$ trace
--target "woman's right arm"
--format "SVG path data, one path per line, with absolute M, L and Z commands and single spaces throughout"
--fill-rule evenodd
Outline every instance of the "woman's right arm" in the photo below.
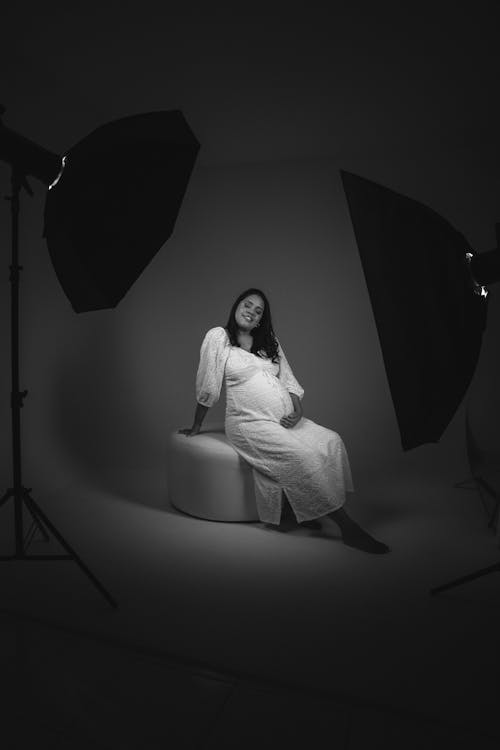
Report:
M 202 405 L 204 404 L 197 403 L 193 424 L 194 425 L 190 428 L 179 429 L 179 433 L 185 434 L 188 437 L 197 435 L 200 431 L 203 421 L 209 408 L 209 407 Z
M 208 409 L 218 401 L 221 389 L 228 350 L 227 345 L 227 335 L 223 327 L 216 327 L 209 330 L 205 336 L 200 351 L 200 359 L 196 379 L 196 391 L 197 405 L 192 428 L 178 430 L 188 436 L 193 436 L 199 433 Z

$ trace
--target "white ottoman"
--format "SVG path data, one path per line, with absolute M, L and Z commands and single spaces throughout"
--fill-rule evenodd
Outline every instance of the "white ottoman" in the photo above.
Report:
M 226 438 L 223 424 L 206 424 L 198 435 L 191 437 L 175 432 L 170 435 L 167 458 L 169 500 L 175 508 L 190 515 L 209 520 L 235 522 L 259 521 L 256 504 L 252 467 L 238 455 Z

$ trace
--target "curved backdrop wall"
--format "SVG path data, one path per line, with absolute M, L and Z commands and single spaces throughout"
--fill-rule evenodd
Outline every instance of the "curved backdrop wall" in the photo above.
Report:
M 225 324 L 233 300 L 242 289 L 254 285 L 262 288 L 270 298 L 274 326 L 296 375 L 305 389 L 304 410 L 308 417 L 339 432 L 346 443 L 356 480 L 384 470 L 401 460 L 402 452 L 372 313 L 339 176 L 339 164 L 329 158 L 196 167 L 174 233 L 116 309 L 75 315 L 59 286 L 41 235 L 42 195 L 23 203 L 21 250 L 25 268 L 21 289 L 21 386 L 30 389 L 22 414 L 24 465 L 27 485 L 42 481 L 51 486 L 73 481 L 128 487 L 165 486 L 165 444 L 170 430 L 191 425 L 195 406 L 194 384 L 201 340 L 209 327 Z M 460 228 L 474 242 L 487 249 L 491 218 L 486 188 L 482 206 L 471 205 L 445 190 L 451 175 L 444 168 L 431 185 L 409 180 L 409 164 L 366 161 L 348 167 L 428 203 Z M 469 473 L 465 464 L 462 406 L 439 445 L 423 446 L 404 460 L 455 461 L 457 482 Z M 498 354 L 491 338 L 499 317 L 493 299 L 477 379 L 476 393 L 484 393 L 498 363 Z M 8 295 L 2 295 L 2 423 L 8 426 Z M 10 485 L 10 433 L 3 430 L 2 473 L 6 486 Z M 207 421 L 224 419 L 224 392 L 218 405 L 209 412 Z

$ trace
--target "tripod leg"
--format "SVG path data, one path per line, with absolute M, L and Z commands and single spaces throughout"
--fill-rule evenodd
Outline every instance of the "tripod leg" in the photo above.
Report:
M 496 505 L 494 509 L 489 522 L 488 523 L 488 527 L 491 528 L 495 529 L 497 525 L 498 521 L 500 506 L 500 501 L 497 500 Z
M 36 509 L 32 508 L 27 501 L 26 506 L 28 512 L 33 520 L 33 524 L 38 528 L 44 539 L 44 541 L 48 542 L 50 538 L 44 528 L 41 520 L 36 513 Z M 23 489 L 23 501 L 27 498 L 34 503 L 34 501 L 30 494 L 30 490 Z M 33 540 L 34 530 L 31 534 L 30 543 Z M 25 547 L 28 546 L 26 542 Z
M 487 567 L 470 574 L 466 575 L 448 583 L 431 589 L 430 594 L 433 595 L 448 589 L 476 579 L 492 572 L 496 572 L 500 571 L 500 562 Z
M 29 530 L 24 539 L 23 548 L 26 551 L 29 547 L 34 538 L 36 526 L 35 521 L 33 521 Z
M 70 546 L 52 523 L 26 491 L 24 499 L 31 513 L 43 522 L 43 523 L 66 551 L 69 555 L 77 564 L 106 599 L 114 609 L 118 607 L 117 603 L 109 593 L 81 559 Z
M 473 478 L 471 479 L 464 480 L 462 481 L 454 484 L 453 486 L 456 488 L 471 490 L 476 490 L 476 484 Z
M 9 489 L 0 500 L 0 507 L 4 505 L 10 498 L 14 496 L 14 491 L 13 489 Z
M 50 538 L 43 525 L 43 524 L 36 514 L 30 506 L 29 503 L 26 503 L 26 507 L 32 518 L 33 524 L 40 532 L 43 537 L 45 542 L 48 542 Z M 24 548 L 26 549 L 33 540 L 35 531 L 32 528 L 26 538 Z M 27 497 L 30 498 L 29 494 L 30 490 L 23 489 L 23 500 Z

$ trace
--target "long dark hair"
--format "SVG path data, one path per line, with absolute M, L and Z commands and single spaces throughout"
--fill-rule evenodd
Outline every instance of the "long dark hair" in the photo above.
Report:
M 264 350 L 269 358 L 274 362 L 279 362 L 278 347 L 278 343 L 275 336 L 272 324 L 270 308 L 268 300 L 266 296 L 261 290 L 254 288 L 250 288 L 241 293 L 233 303 L 226 326 L 226 330 L 233 346 L 239 346 L 237 335 L 238 329 L 235 318 L 235 313 L 238 306 L 242 300 L 252 294 L 260 295 L 264 302 L 264 309 L 259 326 L 253 329 L 251 333 L 253 340 L 251 352 L 257 355 L 260 350 Z

